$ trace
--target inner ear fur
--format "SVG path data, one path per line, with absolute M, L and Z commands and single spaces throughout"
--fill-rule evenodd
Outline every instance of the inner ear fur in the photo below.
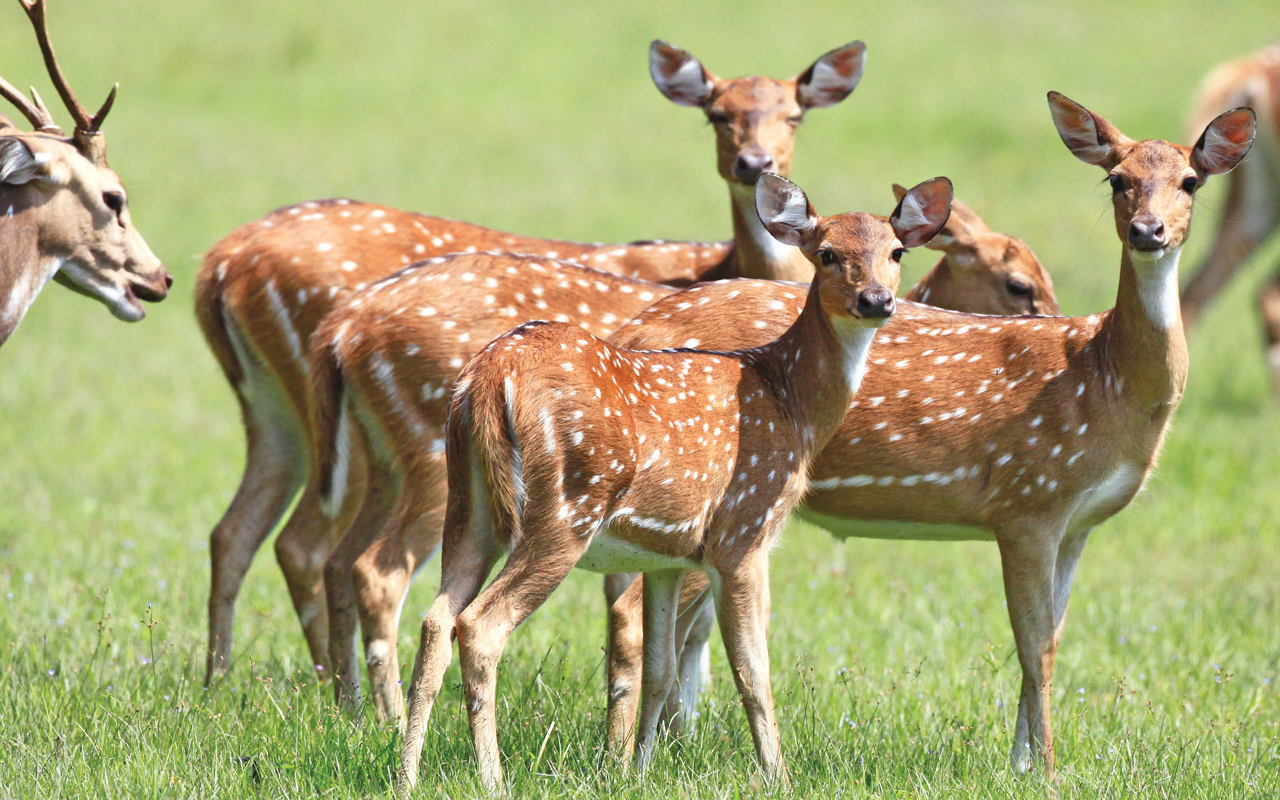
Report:
M 1256 114 L 1251 108 L 1241 107 L 1223 113 L 1210 122 L 1193 149 L 1191 160 L 1195 169 L 1206 174 L 1220 174 L 1228 172 L 1240 163 L 1250 150 L 1256 134 Z
M 860 81 L 865 64 L 866 46 L 862 41 L 855 41 L 832 50 L 818 59 L 796 78 L 797 99 L 804 108 L 818 108 L 834 105 L 845 99 L 856 87 Z
M 1055 126 L 1063 142 L 1078 159 L 1109 170 L 1119 161 L 1118 147 L 1132 142 L 1107 120 L 1061 94 L 1051 91 L 1048 95 L 1049 104 Z
M 919 247 L 933 239 L 948 221 L 953 198 L 953 189 L 950 179 L 939 177 L 921 183 L 909 190 L 901 197 L 890 218 L 890 222 L 899 240 L 908 248 Z
M 649 64 L 652 80 L 662 94 L 678 105 L 701 107 L 709 101 L 717 78 L 705 68 L 699 60 L 686 51 L 661 40 L 654 40 L 650 45 Z

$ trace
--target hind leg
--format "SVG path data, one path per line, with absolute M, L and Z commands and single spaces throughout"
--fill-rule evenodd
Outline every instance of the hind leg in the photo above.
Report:
M 642 672 L 643 626 L 642 579 L 634 573 L 607 574 L 604 581 L 605 593 L 608 606 L 608 637 L 606 654 L 607 674 L 607 748 L 615 755 L 628 759 L 632 754 L 635 744 L 634 733 Z
M 397 510 L 380 535 L 358 556 L 352 568 L 352 583 L 362 631 L 374 702 L 381 719 L 402 720 L 404 708 L 397 654 L 399 619 L 412 579 L 419 569 L 433 557 L 440 547 L 445 512 L 447 487 L 442 469 L 437 476 L 407 476 Z
M 305 433 L 297 416 L 272 377 L 263 373 L 261 366 L 246 365 L 246 372 L 256 371 L 255 378 L 244 381 L 263 388 L 249 396 L 239 390 L 247 441 L 245 469 L 234 499 L 210 535 L 211 583 L 208 605 L 209 630 L 206 685 L 229 668 L 235 602 L 253 556 L 281 519 L 301 484 L 306 470 Z
M 479 592 L 500 552 L 486 514 L 472 514 L 469 495 L 450 504 L 446 518 L 446 531 L 454 532 L 442 553 L 442 574 L 440 591 L 422 625 L 420 644 L 410 685 L 407 714 L 397 784 L 397 796 L 406 797 L 416 784 L 427 722 L 452 656 L 452 643 L 459 614 L 470 605 Z
M 329 622 L 329 658 L 333 666 L 335 698 L 343 706 L 352 708 L 362 699 L 356 633 L 359 620 L 353 576 L 353 565 L 374 539 L 379 536 L 390 517 L 399 488 L 397 473 L 389 460 L 365 447 L 367 483 L 359 509 L 324 564 L 324 586 Z
M 692 734 L 695 728 L 699 697 L 710 684 L 709 655 L 709 640 L 715 624 L 715 612 L 708 581 L 702 572 L 687 571 L 682 585 L 676 637 L 678 656 L 678 674 L 663 710 L 663 722 L 673 732 L 679 734 Z

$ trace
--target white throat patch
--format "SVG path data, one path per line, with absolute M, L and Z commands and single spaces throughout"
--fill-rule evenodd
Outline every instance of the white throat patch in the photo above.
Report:
M 1181 248 L 1171 249 L 1166 248 L 1157 254 L 1149 254 L 1131 250 L 1130 255 L 1136 272 L 1141 300 L 1149 318 L 1159 330 L 1170 330 L 1180 317 L 1180 304 L 1178 280 L 1178 266 Z

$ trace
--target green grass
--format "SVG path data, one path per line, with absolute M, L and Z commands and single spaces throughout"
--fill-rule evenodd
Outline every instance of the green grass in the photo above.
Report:
M 531 233 L 591 240 L 728 236 L 727 194 L 713 170 L 711 136 L 696 112 L 669 105 L 648 82 L 646 43 L 659 36 L 689 49 L 720 74 L 794 75 L 825 50 L 857 37 L 870 46 L 865 82 L 841 107 L 811 113 L 800 132 L 794 176 L 822 211 L 890 209 L 889 185 L 945 174 L 992 225 L 1024 237 L 1052 270 L 1068 314 L 1106 309 L 1114 297 L 1119 253 L 1100 172 L 1071 158 L 1051 128 L 1043 92 L 1055 88 L 1106 115 L 1132 136 L 1178 138 L 1192 88 L 1211 65 L 1264 43 L 1280 18 L 1269 4 L 1228 0 L 1210 6 L 1137 3 L 640 3 L 589 8 L 549 2 L 323 3 L 182 2 L 55 3 L 51 23 L 70 79 L 90 105 L 118 78 L 122 96 L 106 127 L 113 161 L 130 190 L 136 221 L 177 278 L 174 296 L 138 325 L 117 324 L 103 308 L 51 286 L 0 354 L 0 797 L 335 797 L 386 794 L 397 739 L 371 719 L 346 720 L 309 678 L 307 655 L 268 547 L 251 572 L 239 605 L 234 673 L 213 691 L 202 690 L 208 532 L 228 501 L 241 469 L 242 439 L 235 404 L 195 328 L 189 298 L 200 253 L 234 226 L 292 200 L 345 194 Z M 1095 532 L 1078 577 L 1054 692 L 1062 797 L 1273 797 L 1280 793 L 1280 534 L 1280 421 L 1261 357 L 1251 292 L 1280 257 L 1275 241 L 1192 335 L 1193 376 L 1157 475 L 1132 507 Z M 1045 797 L 1042 780 L 1013 778 L 1005 767 L 1019 680 L 993 546 L 980 544 L 847 542 L 794 524 L 775 558 L 771 653 L 785 750 L 796 796 L 913 797 Z M 515 795 L 735 797 L 758 794 L 747 727 L 716 649 L 717 678 L 696 741 L 660 754 L 647 782 L 623 775 L 603 754 L 602 613 L 598 579 L 578 573 L 512 641 L 500 678 L 500 737 Z M 420 796 L 478 794 L 453 668 L 429 733 Z M 0 3 L 0 73 L 21 85 L 44 75 L 19 9 Z M 428 567 L 407 602 L 401 659 L 409 659 L 437 577 Z M 1212 184 L 1203 194 L 1187 267 L 1206 246 L 1222 192 Z M 906 281 L 918 278 L 932 257 L 913 253 Z

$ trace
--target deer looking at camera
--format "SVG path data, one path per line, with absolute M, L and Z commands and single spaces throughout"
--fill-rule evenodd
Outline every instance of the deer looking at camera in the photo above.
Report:
M 1194 148 L 1158 140 L 1132 141 L 1106 120 L 1057 93 L 1049 93 L 1050 110 L 1062 140 L 1079 159 L 1105 169 L 1112 190 L 1114 218 L 1122 249 L 1116 306 L 1103 314 L 1074 318 L 997 318 L 966 315 L 907 303 L 875 337 L 863 386 L 840 427 L 811 470 L 810 493 L 799 514 L 839 537 L 951 540 L 994 539 L 1000 551 L 1008 607 L 1023 679 L 1010 760 L 1019 771 L 1040 760 L 1054 773 L 1049 689 L 1074 572 L 1090 531 L 1128 505 L 1154 467 L 1170 417 L 1182 397 L 1189 365 L 1178 300 L 1177 263 L 1188 234 L 1195 192 L 1210 176 L 1230 172 L 1248 152 L 1257 126 L 1251 109 L 1230 110 L 1208 123 Z M 611 339 L 621 348 L 664 348 L 696 336 L 704 347 L 731 349 L 760 345 L 792 324 L 796 312 L 772 283 L 732 281 L 688 289 L 659 301 Z M 640 587 L 632 587 L 611 612 L 611 644 L 634 652 L 610 657 L 611 687 L 628 691 L 637 661 Z M 714 322 L 724 312 L 756 317 L 757 324 L 725 326 Z
M 718 78 L 687 52 L 657 40 L 649 50 L 650 75 L 661 92 L 675 103 L 702 109 L 715 130 L 718 171 L 730 187 L 735 237 L 731 243 L 644 242 L 622 245 L 585 244 L 519 236 L 466 223 L 345 200 L 316 201 L 283 208 L 233 231 L 207 253 L 198 278 L 195 309 L 203 332 L 240 403 L 247 439 L 246 469 L 233 500 L 211 534 L 211 572 L 207 682 L 229 667 L 234 602 L 254 554 L 289 508 L 308 476 L 307 386 L 309 369 L 307 341 L 342 293 L 362 289 L 410 263 L 450 253 L 500 250 L 568 260 L 620 275 L 679 286 L 714 277 L 809 278 L 812 269 L 794 248 L 781 246 L 762 230 L 751 206 L 751 188 L 762 170 L 789 173 L 796 129 L 808 110 L 838 104 L 858 85 L 866 49 L 860 41 L 830 51 L 793 79 Z M 311 482 L 277 540 L 276 552 L 316 665 L 326 665 L 329 646 L 321 577 L 329 530 Z
M 132 223 L 122 182 L 107 164 L 104 138 L 99 130 L 117 95 L 114 87 L 99 111 L 91 116 L 77 100 L 59 66 L 50 40 L 44 0 L 19 0 L 34 28 L 51 80 L 76 124 L 71 138 L 64 135 L 34 88 L 29 99 L 0 77 L 0 95 L 16 107 L 35 129 L 30 133 L 21 131 L 0 115 L 0 345 L 13 333 L 50 277 L 77 292 L 100 300 L 120 319 L 136 322 L 146 315 L 138 300 L 157 302 L 165 298 L 172 280 Z
M 1259 114 L 1259 139 L 1250 156 L 1228 179 L 1227 193 L 1213 244 L 1181 294 L 1182 313 L 1187 327 L 1192 327 L 1215 297 L 1280 224 L 1280 40 L 1244 58 L 1219 66 L 1205 78 L 1191 113 L 1192 132 L 1197 135 L 1207 121 L 1233 106 L 1250 106 Z M 1276 394 L 1280 399 L 1280 268 L 1262 287 L 1257 297 Z
M 803 251 L 817 269 L 802 314 L 773 341 L 741 352 L 715 353 L 689 349 L 650 353 L 619 349 L 571 324 L 531 322 L 493 341 L 462 370 L 450 404 L 447 450 L 448 492 L 440 593 L 425 622 L 409 698 L 408 727 L 401 760 L 400 791 L 405 794 L 415 783 L 426 723 L 458 637 L 466 698 L 482 782 L 491 789 L 502 784 L 496 732 L 496 668 L 509 634 L 542 603 L 574 566 L 605 572 L 644 570 L 645 658 L 637 765 L 644 768 L 674 667 L 676 601 L 683 569 L 696 566 L 709 572 L 729 659 L 747 712 L 759 764 L 771 780 L 785 776 L 770 691 L 765 622 L 769 548 L 805 489 L 810 461 L 835 431 L 862 379 L 871 338 L 894 311 L 901 254 L 935 236 L 949 213 L 952 187 L 944 177 L 925 182 L 906 194 L 888 220 L 865 213 L 819 218 L 798 186 L 767 173 L 756 184 L 758 216 L 772 236 Z M 721 320 L 734 327 L 750 322 L 729 307 L 720 309 Z M 509 556 L 496 578 L 481 591 L 491 568 L 505 550 Z
M 329 659 L 341 703 L 361 699 L 355 632 L 359 626 L 376 709 L 381 718 L 402 718 L 403 702 L 397 651 L 399 616 L 412 576 L 439 550 L 446 498 L 444 447 L 448 392 L 460 370 L 488 341 L 522 322 L 543 319 L 573 322 L 602 337 L 651 303 L 675 290 L 544 259 L 477 254 L 433 259 L 352 294 L 332 311 L 312 339 L 317 391 L 310 404 L 319 417 L 312 427 L 321 463 L 314 471 L 342 537 L 324 562 L 329 539 L 317 538 L 315 563 L 323 562 L 329 633 Z M 925 292 L 940 302 L 964 302 L 963 309 L 979 313 L 1004 314 L 1057 309 L 1051 281 L 1030 250 L 1012 237 L 991 231 L 968 209 L 957 221 L 954 202 L 952 218 L 929 246 L 943 238 L 947 255 L 907 296 Z M 803 284 L 788 283 L 781 299 L 799 310 L 808 291 Z M 635 576 L 610 577 L 607 582 L 619 595 Z M 633 709 L 610 714 L 610 720 L 635 719 Z M 611 726 L 611 742 L 621 744 L 624 727 Z M 343 437 L 348 455 L 340 460 L 334 448 Z M 694 347 L 699 343 L 690 337 L 679 344 Z M 385 354 L 399 354 L 393 365 Z M 1023 292 L 1019 280 L 1034 288 Z

